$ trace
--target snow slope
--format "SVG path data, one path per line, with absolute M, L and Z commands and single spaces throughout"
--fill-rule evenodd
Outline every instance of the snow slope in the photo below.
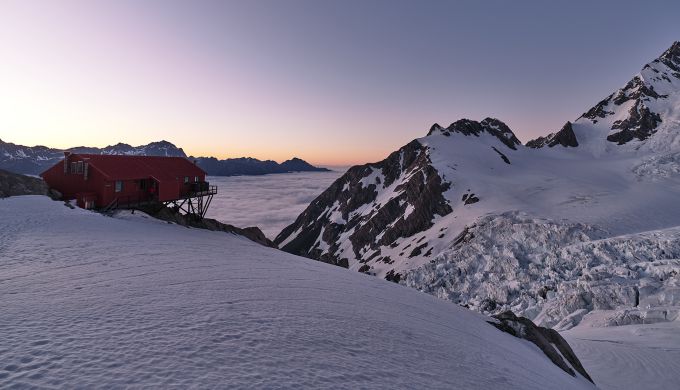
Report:
M 680 372 L 680 321 L 641 325 L 632 325 L 604 328 L 585 326 L 580 326 L 562 334 L 573 348 L 588 371 L 600 388 L 604 390 L 635 389 L 657 390 L 678 389 L 677 373 Z
M 551 363 L 535 345 L 496 330 L 479 314 L 398 285 L 266 248 L 237 236 L 182 227 L 147 218 L 141 213 L 111 218 L 79 209 L 71 209 L 40 196 L 0 199 L 0 296 L 2 300 L 0 359 L 0 387 L 83 388 L 167 387 L 226 388 L 323 388 L 560 389 L 593 388 L 582 378 L 573 378 Z

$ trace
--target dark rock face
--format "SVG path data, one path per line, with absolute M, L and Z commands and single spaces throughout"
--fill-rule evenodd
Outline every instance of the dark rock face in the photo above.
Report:
M 559 145 L 566 147 L 578 147 L 578 142 L 572 126 L 572 122 L 567 122 L 558 132 L 552 133 L 545 137 L 540 137 L 526 143 L 526 146 L 532 148 L 540 148 L 545 146 L 552 147 Z
M 399 283 L 402 277 L 403 276 L 399 273 L 395 273 L 394 270 L 391 270 L 385 277 L 386 280 L 391 281 L 397 283 Z
M 504 153 L 500 152 L 497 148 L 493 147 L 492 148 L 496 153 L 500 155 L 501 159 L 507 164 L 511 164 L 510 160 L 509 159 Z
M 207 218 L 198 219 L 187 216 L 176 211 L 161 204 L 156 204 L 147 206 L 140 207 L 140 210 L 153 217 L 162 220 L 175 223 L 184 226 L 209 230 L 214 231 L 221 231 L 243 236 L 257 243 L 268 247 L 277 248 L 275 244 L 265 236 L 265 235 L 258 227 L 239 228 L 232 225 L 222 223 L 216 220 Z
M 654 90 L 653 86 L 647 84 L 638 76 L 636 76 L 621 89 L 600 102 L 580 117 L 590 119 L 593 123 L 597 123 L 598 118 L 601 119 L 614 114 L 614 111 L 609 111 L 605 108 L 612 105 L 619 106 L 627 102 L 632 100 L 636 101 L 635 105 L 629 110 L 629 114 L 637 116 L 639 118 L 629 118 L 625 120 L 615 122 L 611 129 L 627 127 L 632 127 L 636 124 L 640 125 L 640 117 L 650 116 L 640 111 L 649 111 L 644 102 L 653 99 L 666 98 L 666 95 L 660 95 Z M 649 133 L 645 137 L 651 134 L 661 120 L 658 114 L 654 114 L 658 119 L 658 121 L 645 123 L 645 133 Z M 618 140 L 609 140 L 613 142 L 618 142 L 619 137 L 614 137 Z M 626 122 L 623 126 L 621 122 Z
M 620 145 L 628 142 L 634 139 L 645 140 L 654 133 L 656 128 L 661 121 L 660 115 L 652 112 L 642 102 L 638 102 L 638 104 L 632 107 L 629 111 L 629 117 L 623 120 L 618 120 L 612 125 L 612 129 L 620 129 L 618 133 L 610 134 L 607 138 L 608 141 L 615 142 Z
M 581 117 L 589 119 L 594 123 L 597 123 L 598 119 L 604 118 L 609 115 L 613 115 L 615 113 L 612 111 L 607 111 L 606 108 L 609 104 L 612 97 L 611 94 L 609 97 L 599 102 L 585 113 L 581 115 Z
M 208 173 L 208 175 L 221 176 L 254 175 L 259 175 L 294 172 L 321 172 L 330 170 L 313 166 L 305 161 L 295 157 L 280 164 L 271 160 L 264 161 L 252 158 L 237 158 L 220 160 L 213 157 L 189 157 L 196 160 L 198 166 Z
M 657 61 L 661 62 L 670 68 L 673 72 L 673 76 L 680 79 L 680 41 L 675 41 L 672 46 L 661 55 Z
M 493 316 L 498 321 L 489 321 L 489 323 L 499 329 L 516 337 L 528 340 L 537 346 L 553 363 L 572 376 L 576 376 L 575 370 L 586 379 L 593 383 L 591 378 L 569 345 L 559 333 L 553 329 L 536 326 L 532 321 L 524 317 L 518 317 L 510 311 L 507 311 Z
M 453 211 L 443 195 L 450 185 L 443 182 L 429 160 L 426 147 L 414 140 L 381 162 L 352 167 L 309 205 L 293 224 L 285 228 L 275 239 L 275 243 L 288 252 L 345 267 L 349 267 L 349 259 L 339 250 L 345 239 L 352 243 L 353 257 L 363 263 L 380 261 L 390 265 L 394 260 L 379 253 L 381 246 L 390 246 L 401 237 L 408 237 L 431 228 L 434 215 L 445 216 Z M 378 206 L 376 202 L 380 191 L 393 186 L 394 196 Z M 400 275 L 392 273 L 391 280 L 400 280 Z M 370 268 L 362 267 L 362 272 L 368 272 Z M 359 209 L 365 210 L 360 214 Z
M 0 198 L 4 197 L 24 195 L 50 195 L 47 184 L 42 179 L 16 174 L 2 170 L 0 170 Z
M 494 118 L 487 118 L 480 122 L 467 119 L 462 119 L 452 123 L 448 128 L 443 128 L 435 123 L 430 129 L 427 135 L 431 135 L 439 131 L 446 136 L 450 136 L 453 133 L 459 133 L 468 136 L 480 136 L 481 133 L 485 132 L 494 136 L 511 149 L 516 150 L 516 146 L 521 144 L 510 128 L 506 124 L 499 120 Z
M 479 202 L 479 198 L 473 193 L 467 193 L 463 195 L 461 200 L 464 202 L 464 205 L 468 205 L 473 204 Z
M 630 100 L 638 100 L 647 97 L 657 99 L 661 97 L 665 97 L 665 95 L 660 95 L 655 92 L 652 86 L 647 86 L 639 76 L 635 76 L 632 80 L 627 83 L 625 87 L 613 95 L 613 103 L 616 105 L 620 105 Z

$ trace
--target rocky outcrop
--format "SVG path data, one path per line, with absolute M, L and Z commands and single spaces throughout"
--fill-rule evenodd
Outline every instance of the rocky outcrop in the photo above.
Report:
M 674 76 L 680 79 L 680 41 L 675 41 L 670 48 L 665 51 L 656 61 L 662 63 L 672 70 Z
M 628 118 L 614 122 L 611 129 L 617 129 L 621 131 L 606 136 L 608 141 L 615 142 L 620 145 L 628 142 L 634 139 L 645 140 L 654 133 L 658 125 L 661 121 L 660 115 L 651 111 L 644 103 L 639 102 L 630 109 Z
M 448 189 L 448 184 L 443 182 L 429 161 L 426 147 L 414 140 L 381 162 L 352 167 L 309 205 L 293 224 L 285 228 L 275 239 L 275 243 L 288 252 L 345 267 L 349 267 L 349 256 L 362 262 L 373 261 L 388 263 L 395 261 L 388 256 L 381 256 L 380 247 L 393 245 L 399 238 L 411 236 L 432 226 L 432 221 L 436 215 L 448 215 L 452 210 L 442 193 Z M 347 248 L 346 243 L 351 243 L 351 249 Z M 365 272 L 370 268 L 362 267 Z
M 568 121 L 558 132 L 549 134 L 548 136 L 538 138 L 527 142 L 525 146 L 532 148 L 541 148 L 545 146 L 552 147 L 559 145 L 565 147 L 578 147 L 578 142 L 576 136 L 573 130 L 572 123 Z
M 178 224 L 184 226 L 209 230 L 214 231 L 220 231 L 243 236 L 259 244 L 269 247 L 276 248 L 277 246 L 270 240 L 266 236 L 258 227 L 239 228 L 232 225 L 226 224 L 213 219 L 207 218 L 200 219 L 188 216 L 165 206 L 161 204 L 156 204 L 152 205 L 144 206 L 139 207 L 139 210 L 153 217 L 161 220 Z M 129 211 L 121 211 L 124 212 L 131 212 Z
M 516 337 L 530 341 L 534 344 L 557 366 L 572 376 L 576 376 L 576 372 L 591 382 L 593 381 L 565 339 L 556 331 L 552 329 L 537 326 L 530 320 L 524 317 L 518 317 L 509 310 L 500 314 L 494 315 L 495 321 L 487 321 L 492 325 L 499 329 Z
M 51 195 L 54 197 L 59 196 L 55 193 L 50 193 L 48 186 L 42 179 L 31 177 L 0 170 L 0 198 L 5 197 L 23 195 Z

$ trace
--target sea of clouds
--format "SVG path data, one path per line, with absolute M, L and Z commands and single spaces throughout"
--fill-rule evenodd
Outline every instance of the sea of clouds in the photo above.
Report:
M 300 213 L 308 206 L 311 201 L 319 195 L 344 173 L 346 169 L 334 168 L 331 172 L 308 172 L 254 176 L 237 176 L 225 177 L 211 176 L 206 179 L 211 183 L 218 186 L 218 193 L 214 198 L 207 213 L 207 217 L 240 227 L 258 226 L 272 241 L 280 231 L 295 220 Z

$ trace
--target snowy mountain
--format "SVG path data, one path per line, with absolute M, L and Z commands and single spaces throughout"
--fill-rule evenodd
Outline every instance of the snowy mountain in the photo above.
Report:
M 116 155 L 151 156 L 185 157 L 197 161 L 198 165 L 210 175 L 222 176 L 245 175 L 257 175 L 309 171 L 329 171 L 325 168 L 315 167 L 303 160 L 295 158 L 279 163 L 269 160 L 264 161 L 252 158 L 237 158 L 220 160 L 213 157 L 188 157 L 182 149 L 167 141 L 161 141 L 139 146 L 133 146 L 124 143 L 120 143 L 102 148 L 79 146 L 67 150 L 76 153 Z M 39 174 L 59 161 L 63 156 L 64 150 L 51 148 L 43 146 L 28 147 L 0 141 L 0 168 L 17 173 L 35 175 Z
M 41 146 L 29 147 L 1 141 L 0 139 L 0 168 L 17 173 L 37 175 L 63 158 L 63 154 L 64 150 Z M 102 148 L 80 146 L 68 149 L 67 150 L 76 153 L 119 155 L 141 155 L 158 156 L 187 157 L 183 150 L 179 148 L 167 141 L 151 142 L 146 145 L 136 146 L 120 143 Z
M 676 42 L 658 58 L 644 66 L 640 73 L 634 76 L 624 87 L 613 93 L 586 112 L 572 124 L 569 122 L 559 131 L 526 143 L 531 147 L 539 147 L 560 145 L 584 148 L 596 155 L 607 153 L 628 153 L 634 151 L 641 153 L 678 151 L 680 147 L 680 65 L 680 42 Z
M 121 143 L 103 148 L 100 152 L 100 154 L 114 155 L 132 155 L 155 156 L 178 157 L 186 157 L 186 155 L 182 149 L 167 141 L 153 142 L 145 145 L 134 147 L 128 144 Z M 79 152 L 78 148 L 74 148 L 76 153 Z
M 507 315 L 494 319 L 392 283 L 294 256 L 252 242 L 239 236 L 174 225 L 138 213 L 121 212 L 113 218 L 81 209 L 71 209 L 40 195 L 0 199 L 1 230 L 0 243 L 0 296 L 4 297 L 0 326 L 3 331 L 0 376 L 0 388 L 298 388 L 559 389 L 591 389 L 595 386 L 582 375 L 572 352 L 557 333 Z M 538 346 L 511 334 L 544 341 Z
M 611 324 L 674 320 L 680 312 L 680 173 L 680 44 L 676 43 L 658 59 L 645 66 L 640 75 L 573 122 L 567 122 L 560 131 L 521 145 L 510 128 L 497 119 L 487 118 L 480 122 L 464 119 L 445 127 L 434 124 L 424 138 L 416 139 L 378 163 L 353 167 L 310 204 L 297 220 L 278 235 L 275 242 L 286 251 L 398 282 L 483 312 L 496 313 L 510 309 L 542 324 L 563 329 L 576 325 L 585 314 L 594 310 L 611 310 Z

